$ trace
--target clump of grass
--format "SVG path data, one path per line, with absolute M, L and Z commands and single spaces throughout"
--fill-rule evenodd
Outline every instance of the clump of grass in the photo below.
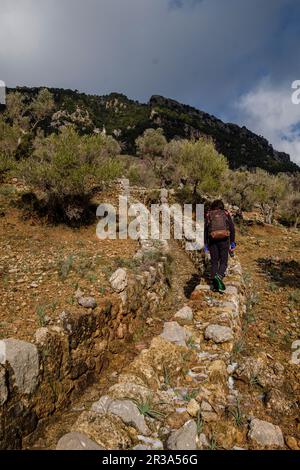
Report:
M 256 322 L 256 318 L 253 312 L 247 312 L 246 310 L 245 319 L 245 320 L 247 324 L 251 324 Z
M 234 419 L 235 423 L 238 427 L 241 427 L 244 423 L 244 419 L 243 414 L 241 408 L 240 402 L 237 398 L 237 400 L 236 404 L 234 408 L 229 408 L 228 412 L 231 414 Z
M 256 386 L 260 386 L 260 387 L 262 386 L 257 375 L 251 375 L 250 380 L 250 382 L 249 380 L 251 386 L 255 387 Z
M 283 342 L 286 346 L 290 346 L 290 345 L 292 341 L 292 337 L 290 332 L 286 333 L 283 337 Z
M 71 255 L 69 255 L 66 259 L 59 263 L 59 274 L 61 279 L 64 280 L 67 278 L 73 266 L 74 260 L 73 256 Z
M 243 280 L 246 286 L 249 286 L 251 284 L 252 278 L 251 273 L 247 271 L 244 271 L 242 276 L 243 278 Z
M 170 388 L 171 386 L 171 381 L 170 377 L 169 370 L 164 363 L 163 368 L 163 372 L 164 382 L 163 384 L 164 388 Z
M 212 450 L 216 450 L 218 449 L 218 445 L 217 440 L 215 434 L 216 433 L 212 433 L 212 435 L 209 441 L 209 449 Z
M 269 290 L 274 293 L 275 292 L 278 290 L 278 287 L 276 283 L 272 281 L 271 281 L 269 285 Z
M 199 390 L 188 390 L 188 392 L 183 396 L 183 400 L 187 402 L 189 402 L 193 399 L 195 399 L 198 394 Z
M 255 323 L 256 319 L 254 312 L 255 306 L 259 303 L 260 299 L 260 295 L 256 292 L 252 292 L 247 296 L 246 305 L 246 312 L 244 318 L 246 323 L 248 324 Z
M 133 270 L 139 267 L 140 265 L 140 260 L 136 259 L 125 259 L 117 257 L 114 261 L 116 268 L 127 268 L 131 270 Z
M 277 332 L 274 326 L 270 326 L 267 332 L 267 334 L 269 338 L 271 341 L 275 340 L 277 336 Z
M 164 265 L 164 271 L 167 283 L 168 283 L 169 287 L 171 287 L 171 283 L 173 274 L 173 259 L 171 255 L 170 254 L 166 254 L 165 256 Z
M 40 327 L 42 327 L 46 326 L 46 307 L 41 305 L 36 308 L 36 314 L 38 318 L 38 323 Z
M 152 399 L 150 396 L 144 401 L 140 401 L 136 399 L 131 399 L 136 405 L 140 413 L 144 416 L 154 419 L 158 420 L 162 420 L 165 416 L 165 414 L 154 408 Z
M 194 338 L 191 336 L 187 341 L 187 346 L 192 349 L 194 350 L 198 349 L 197 346 L 197 345 Z
M 144 324 L 143 324 L 137 328 L 133 336 L 133 342 L 135 342 L 135 343 L 141 340 L 143 337 L 146 329 Z
M 288 301 L 289 303 L 292 307 L 296 307 L 300 306 L 300 289 L 296 289 L 290 293 L 288 297 Z
M 246 236 L 245 235 L 249 234 L 249 230 L 248 226 L 243 223 L 241 223 L 240 226 L 240 232 L 242 236 Z
M 201 414 L 201 411 L 199 411 L 197 415 L 197 423 L 196 421 L 197 427 L 197 432 L 198 436 L 203 432 L 204 428 L 204 421 Z
M 94 274 L 88 274 L 86 277 L 86 278 L 89 282 L 94 283 L 97 281 L 97 276 Z
M 239 341 L 238 341 L 234 344 L 233 349 L 233 353 L 237 354 L 241 354 L 245 349 L 245 346 L 243 341 L 241 340 Z

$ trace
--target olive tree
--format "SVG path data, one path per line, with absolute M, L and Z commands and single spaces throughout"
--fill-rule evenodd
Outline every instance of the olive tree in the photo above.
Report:
M 18 147 L 19 138 L 19 134 L 20 130 L 17 126 L 11 126 L 4 121 L 3 117 L 0 117 L 0 180 L 2 180 L 5 174 L 13 167 L 14 163 L 14 158 L 16 151 Z
M 283 220 L 291 224 L 293 224 L 295 229 L 297 229 L 299 225 L 300 221 L 300 192 L 291 192 L 284 198 L 279 207 L 279 213 Z
M 184 140 L 179 147 L 179 151 L 175 161 L 179 166 L 183 178 L 185 178 L 193 187 L 194 195 L 199 188 L 199 191 L 215 194 L 219 189 L 225 173 L 228 168 L 228 163 L 225 157 L 217 152 L 213 142 L 207 138 L 203 137 L 193 141 Z
M 34 136 L 37 131 L 45 120 L 47 118 L 51 116 L 54 110 L 54 102 L 52 94 L 46 89 L 41 89 L 35 98 L 31 101 L 23 94 L 18 91 L 14 92 L 8 94 L 6 102 L 6 109 L 3 116 L 6 122 L 19 131 L 18 142 L 18 147 L 20 147 L 26 136 Z
M 155 129 L 150 129 L 145 130 L 144 134 L 136 139 L 136 143 L 137 153 L 142 159 L 146 159 L 155 170 L 160 156 L 162 158 L 164 149 L 167 143 L 167 141 L 161 128 Z
M 53 134 L 46 138 L 35 138 L 33 156 L 19 163 L 18 173 L 33 190 L 41 192 L 44 196 L 44 205 L 50 219 L 57 220 L 63 219 L 68 222 L 75 222 L 84 221 L 89 208 L 89 203 L 95 187 L 99 187 L 103 181 L 111 180 L 121 174 L 121 164 L 115 157 L 119 150 L 119 146 L 113 143 L 111 139 L 101 135 L 81 136 L 69 125 L 57 135 Z

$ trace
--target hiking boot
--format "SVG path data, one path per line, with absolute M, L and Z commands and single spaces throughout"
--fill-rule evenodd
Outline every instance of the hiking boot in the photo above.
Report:
M 226 291 L 226 287 L 221 276 L 217 274 L 216 277 L 218 284 L 218 288 L 219 292 L 225 293 L 224 292 Z
M 217 278 L 214 278 L 211 283 L 211 290 L 214 292 L 219 292 L 219 285 L 216 279 Z
M 213 289 L 215 292 L 224 293 L 226 289 L 226 288 L 223 282 L 221 277 L 218 274 L 214 277 L 213 282 Z

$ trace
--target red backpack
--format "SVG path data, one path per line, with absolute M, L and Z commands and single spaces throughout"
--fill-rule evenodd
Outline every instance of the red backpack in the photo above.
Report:
M 214 240 L 219 240 L 228 238 L 230 235 L 229 225 L 228 218 L 228 213 L 222 209 L 213 210 L 208 212 L 208 225 L 209 233 L 210 237 Z

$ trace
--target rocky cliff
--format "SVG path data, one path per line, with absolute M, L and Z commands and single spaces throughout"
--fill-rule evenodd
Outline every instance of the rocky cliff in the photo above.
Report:
M 114 135 L 118 140 L 124 144 L 124 153 L 135 153 L 135 139 L 150 127 L 162 127 L 168 139 L 176 137 L 192 138 L 202 135 L 208 135 L 213 139 L 218 150 L 226 156 L 229 161 L 231 168 L 248 167 L 248 168 L 259 167 L 274 173 L 300 171 L 299 167 L 290 161 L 289 155 L 276 151 L 264 137 L 257 135 L 246 128 L 230 123 L 225 123 L 209 114 L 194 108 L 160 96 L 152 96 L 147 105 L 128 99 L 124 94 L 114 93 L 105 96 L 87 95 L 76 91 L 60 89 L 50 89 L 54 96 L 56 104 L 56 113 L 54 121 L 45 123 L 45 130 L 51 132 L 66 120 L 79 122 L 82 132 L 102 131 L 104 127 L 107 132 Z M 26 99 L 31 99 L 38 93 L 39 88 L 18 88 L 18 91 L 26 95 Z

